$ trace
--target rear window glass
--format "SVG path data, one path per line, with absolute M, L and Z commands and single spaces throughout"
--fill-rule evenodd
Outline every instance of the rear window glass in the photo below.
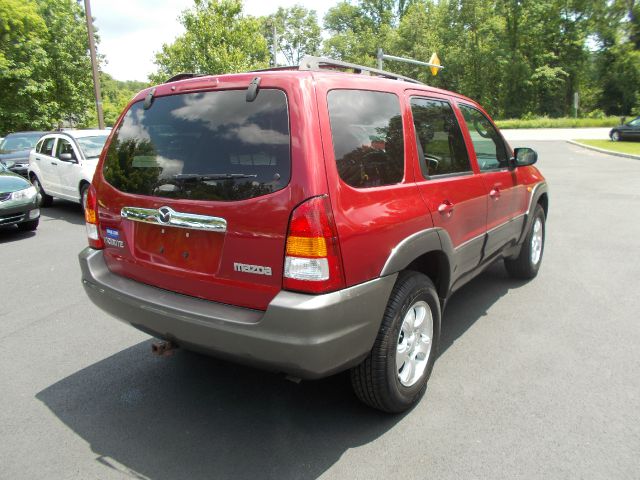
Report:
M 225 201 L 242 200 L 267 194 L 281 189 L 288 184 L 290 176 L 290 136 L 286 95 L 281 90 L 263 89 L 253 102 L 246 102 L 246 90 L 191 93 L 156 98 L 146 111 L 142 102 L 135 103 L 127 113 L 114 135 L 109 147 L 103 167 L 104 178 L 113 186 L 122 192 L 169 198 Z
M 400 183 L 404 175 L 404 144 L 399 99 L 393 94 L 389 93 L 355 90 L 334 90 L 328 93 L 328 103 L 335 157 L 339 174 L 343 181 L 354 187 L 363 188 Z

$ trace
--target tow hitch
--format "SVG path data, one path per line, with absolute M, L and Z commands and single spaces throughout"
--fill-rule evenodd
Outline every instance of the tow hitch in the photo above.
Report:
M 178 347 L 175 343 L 168 341 L 162 341 L 160 342 L 156 342 L 152 343 L 151 348 L 152 354 L 165 357 L 171 356 Z

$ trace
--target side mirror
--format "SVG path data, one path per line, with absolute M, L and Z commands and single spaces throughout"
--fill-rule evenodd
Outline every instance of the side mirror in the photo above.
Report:
M 75 160 L 73 155 L 70 153 L 62 153 L 59 155 L 59 159 L 65 161 L 73 161 Z
M 533 165 L 537 162 L 538 156 L 536 151 L 532 149 L 527 147 L 517 148 L 514 151 L 514 156 L 513 160 L 516 167 Z

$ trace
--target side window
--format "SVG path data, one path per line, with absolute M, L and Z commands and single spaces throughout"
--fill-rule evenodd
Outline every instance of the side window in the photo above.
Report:
M 58 141 L 56 149 L 56 157 L 61 159 L 61 154 L 71 154 L 71 158 L 74 159 L 76 158 L 72 145 L 68 140 L 60 138 Z
M 342 180 L 351 186 L 358 188 L 363 188 L 400 183 L 404 175 L 404 141 L 399 99 L 396 95 L 390 93 L 356 90 L 332 90 L 327 96 L 335 157 L 339 174 Z
M 463 173 L 472 171 L 463 136 L 455 115 L 450 104 L 441 100 L 418 98 L 411 98 L 411 105 L 412 113 L 418 144 L 418 151 L 422 172 L 425 177 L 447 174 Z
M 463 104 L 458 104 L 461 110 L 471 137 L 480 170 L 484 171 L 507 167 L 508 163 L 508 155 L 503 140 L 491 123 L 481 112 L 470 106 Z
M 52 137 L 44 139 L 43 144 L 42 142 L 40 153 L 44 155 L 53 156 L 53 150 L 55 141 L 55 137 Z
M 38 153 L 42 153 L 42 147 L 44 143 L 44 140 L 39 140 L 35 148 L 35 151 Z

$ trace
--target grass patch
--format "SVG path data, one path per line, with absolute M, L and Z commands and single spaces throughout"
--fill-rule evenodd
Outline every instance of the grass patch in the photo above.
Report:
M 533 128 L 584 128 L 607 127 L 612 127 L 620 124 L 620 117 L 593 118 L 575 118 L 565 117 L 557 118 L 541 117 L 530 119 L 510 119 L 498 120 L 495 122 L 500 129 Z
M 620 153 L 632 154 L 636 155 L 640 155 L 640 142 L 614 142 L 610 140 L 587 140 L 579 139 L 574 141 L 584 144 L 595 147 Z

